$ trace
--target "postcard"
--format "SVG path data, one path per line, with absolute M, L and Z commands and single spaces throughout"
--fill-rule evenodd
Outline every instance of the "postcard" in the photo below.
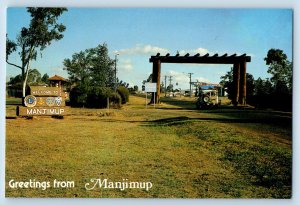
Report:
M 290 199 L 292 195 L 292 137 L 293 9 L 167 8 L 75 8 L 9 7 L 7 11 L 6 60 L 6 119 L 5 194 L 8 198 L 24 197 L 29 198 L 166 198 L 205 199 L 209 198 L 276 199 Z

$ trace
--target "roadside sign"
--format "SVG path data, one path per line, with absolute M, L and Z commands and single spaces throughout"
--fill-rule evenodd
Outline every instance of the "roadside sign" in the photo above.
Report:
M 155 94 L 157 91 L 157 83 L 145 83 L 146 100 L 146 110 L 147 108 L 147 93 L 149 92 L 154 93 L 154 109 L 155 107 Z
M 64 96 L 61 96 L 62 93 L 61 93 L 59 88 L 55 87 L 30 86 L 30 95 L 25 96 L 24 102 L 25 106 L 18 106 L 17 109 L 17 116 L 42 116 L 51 115 L 49 116 L 56 115 L 65 115 L 66 113 L 65 100 Z
M 156 92 L 157 88 L 157 84 L 155 83 L 145 83 L 145 92 Z

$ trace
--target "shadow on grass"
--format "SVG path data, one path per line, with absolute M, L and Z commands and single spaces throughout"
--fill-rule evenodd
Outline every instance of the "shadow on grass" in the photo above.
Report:
M 214 117 L 208 118 L 210 117 L 194 118 L 190 118 L 185 116 L 181 116 L 181 117 L 170 118 L 166 118 L 152 121 L 148 121 L 148 126 L 155 126 L 159 125 L 166 126 L 171 126 L 183 124 L 190 122 L 201 121 L 210 121 L 214 122 L 231 123 L 256 123 L 267 124 L 286 127 L 287 126 L 291 126 L 292 122 L 292 118 L 283 117 L 279 117 L 259 118 L 254 118 L 256 117 L 250 118 L 234 118 L 218 117 Z
M 282 115 L 275 113 L 259 112 L 255 112 L 251 111 L 243 112 L 237 111 L 239 112 L 221 113 L 221 112 L 217 115 L 213 115 L 210 117 L 197 117 L 199 118 L 183 116 L 168 118 L 163 118 L 155 120 L 145 120 L 135 121 L 129 120 L 109 119 L 101 120 L 107 122 L 111 122 L 142 123 L 142 126 L 167 126 L 182 125 L 186 123 L 193 122 L 209 121 L 213 122 L 232 123 L 249 123 L 249 124 L 253 123 L 266 124 L 280 127 L 291 128 L 292 124 L 292 118 L 288 115 Z
M 161 99 L 161 103 L 163 103 L 174 106 L 178 106 L 176 108 L 162 107 L 158 107 L 158 109 L 176 110 L 182 110 L 180 109 L 191 110 L 195 110 L 196 108 L 196 100 L 192 100 L 188 99 L 185 100 L 183 96 L 181 99 L 177 99 L 162 97 Z

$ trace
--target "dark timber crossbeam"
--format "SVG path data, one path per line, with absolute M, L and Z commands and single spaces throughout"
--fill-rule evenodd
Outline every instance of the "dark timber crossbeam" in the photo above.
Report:
M 203 55 L 205 56 L 200 56 L 200 54 L 197 54 L 193 56 L 184 55 L 186 56 L 169 56 L 171 55 L 161 56 L 160 55 L 152 56 L 149 60 L 150 62 L 154 62 L 158 60 L 162 63 L 185 63 L 214 64 L 231 64 L 243 62 L 249 62 L 251 61 L 251 57 L 244 54 L 240 56 L 236 56 L 236 54 L 230 55 L 232 56 L 227 56 L 227 54 L 221 55 L 223 56 L 218 56 L 218 54 L 212 55 L 214 56 L 209 56 L 209 54 Z
M 208 53 L 202 56 L 198 53 L 192 57 L 188 53 L 181 57 L 178 53 L 174 56 L 170 56 L 169 52 L 166 56 L 162 56 L 158 52 L 156 56 L 151 56 L 149 60 L 153 65 L 153 77 L 152 82 L 157 83 L 157 93 L 152 95 L 151 103 L 155 102 L 154 101 L 154 96 L 155 94 L 156 103 L 160 103 L 160 83 L 161 67 L 161 63 L 183 63 L 206 64 L 233 64 L 233 84 L 234 89 L 233 104 L 237 105 L 238 103 L 244 105 L 246 104 L 246 63 L 251 61 L 251 57 L 245 54 L 238 56 L 235 54 L 228 56 L 227 53 L 221 56 L 220 57 L 217 53 L 210 57 Z

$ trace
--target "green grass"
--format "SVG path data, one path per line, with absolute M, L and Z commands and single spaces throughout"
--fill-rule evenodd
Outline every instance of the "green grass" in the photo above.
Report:
M 145 109 L 145 98 L 130 96 L 130 102 L 120 110 L 92 109 L 71 108 L 70 115 L 61 120 L 48 117 L 38 117 L 28 120 L 24 118 L 6 119 L 6 196 L 13 197 L 99 197 L 108 198 L 131 197 L 188 198 L 291 198 L 291 161 L 292 157 L 291 120 L 291 113 L 268 112 L 251 110 L 219 109 L 206 111 L 186 110 L 181 107 L 193 105 L 186 102 L 164 103 L 155 109 L 151 106 Z M 129 189 L 122 191 L 114 189 L 86 191 L 84 185 L 92 178 L 108 178 L 112 180 L 119 181 L 126 178 L 132 181 L 149 181 L 153 182 L 153 188 L 148 192 L 143 190 Z M 69 189 L 58 189 L 50 188 L 45 191 L 37 189 L 12 189 L 7 186 L 9 179 L 22 180 L 36 179 L 40 181 L 67 180 L 75 181 L 75 188 Z M 14 116 L 15 105 L 7 105 L 7 116 Z

